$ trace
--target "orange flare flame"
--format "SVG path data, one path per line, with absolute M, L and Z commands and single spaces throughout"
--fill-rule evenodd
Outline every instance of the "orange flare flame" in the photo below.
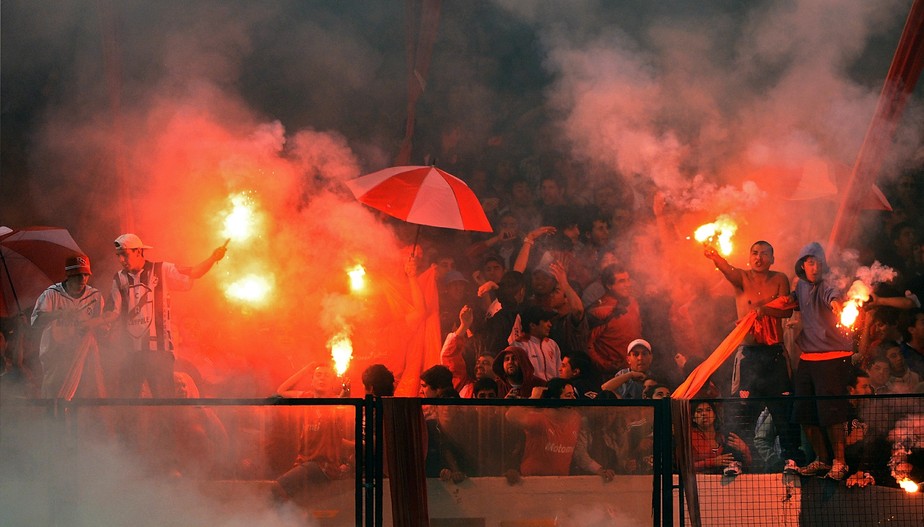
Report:
M 899 486 L 908 493 L 914 493 L 918 492 L 919 488 L 918 484 L 912 480 L 907 478 L 904 478 L 898 482 Z
M 698 242 L 717 247 L 719 251 L 723 256 L 727 256 L 732 252 L 733 246 L 731 239 L 737 230 L 737 225 L 730 216 L 722 214 L 714 222 L 702 225 L 695 230 L 694 237 Z
M 859 310 L 865 302 L 869 300 L 871 288 L 861 281 L 857 280 L 851 286 L 847 294 L 847 300 L 843 306 L 840 318 L 840 326 L 852 330 L 855 322 L 859 315 Z
M 348 334 L 344 333 L 340 333 L 332 338 L 328 343 L 331 350 L 331 356 L 334 362 L 336 372 L 338 376 L 343 376 L 347 369 L 351 360 L 353 351 L 352 344 Z

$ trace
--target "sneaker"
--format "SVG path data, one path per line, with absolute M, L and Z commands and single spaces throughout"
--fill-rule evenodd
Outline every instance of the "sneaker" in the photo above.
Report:
M 819 460 L 816 460 L 803 467 L 799 469 L 799 473 L 804 476 L 815 476 L 822 475 L 831 470 L 831 466 Z
M 825 477 L 830 478 L 837 481 L 843 480 L 847 476 L 849 468 L 845 463 L 839 461 L 835 461 L 832 466 L 830 470 Z
M 800 473 L 800 469 L 794 459 L 787 459 L 782 471 L 784 475 L 785 474 L 790 475 L 795 475 Z
M 729 465 L 725 467 L 723 471 L 723 475 L 726 476 L 733 477 L 741 474 L 742 470 L 741 463 L 737 461 L 731 461 Z

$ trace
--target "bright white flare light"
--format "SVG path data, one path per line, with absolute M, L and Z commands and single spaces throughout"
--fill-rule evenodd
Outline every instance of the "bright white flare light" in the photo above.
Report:
M 246 240 L 255 234 L 260 218 L 255 201 L 252 197 L 252 193 L 246 192 L 242 192 L 229 197 L 231 204 L 231 211 L 227 212 L 224 221 L 224 229 L 221 237 L 230 239 L 236 242 L 240 242 Z
M 334 362 L 336 372 L 338 376 L 343 376 L 347 369 L 351 360 L 353 351 L 351 340 L 348 335 L 344 333 L 340 333 L 331 339 L 328 344 L 331 350 L 331 356 Z
M 364 268 L 360 263 L 355 266 L 346 272 L 350 279 L 350 289 L 355 292 L 362 292 L 365 288 L 365 278 L 366 272 Z
M 255 274 L 250 274 L 228 285 L 225 290 L 226 297 L 232 300 L 253 305 L 261 305 L 266 303 L 273 288 L 273 284 L 272 280 L 266 278 Z
M 731 239 L 737 230 L 737 224 L 727 215 L 722 214 L 718 217 L 715 222 L 702 225 L 695 230 L 694 237 L 698 242 L 710 245 L 715 246 L 723 256 L 727 256 L 732 252 L 733 246 Z

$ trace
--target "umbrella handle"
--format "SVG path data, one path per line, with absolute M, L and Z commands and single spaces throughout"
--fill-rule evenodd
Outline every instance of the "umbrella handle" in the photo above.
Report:
M 409 255 L 409 260 L 413 259 L 416 253 L 417 243 L 418 245 L 419 236 L 421 228 L 421 227 L 418 223 L 417 227 L 414 240 L 411 251 Z

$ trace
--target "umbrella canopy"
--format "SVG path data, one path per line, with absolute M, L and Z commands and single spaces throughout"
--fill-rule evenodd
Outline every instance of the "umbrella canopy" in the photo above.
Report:
M 0 227 L 0 316 L 7 317 L 16 315 L 23 309 L 31 307 L 43 291 L 52 283 L 62 281 L 65 277 L 64 267 L 66 258 L 83 253 L 66 229 L 53 227 L 31 227 L 20 229 L 10 229 L 6 227 Z
M 489 232 L 493 230 L 482 208 L 480 201 L 463 181 L 440 169 L 429 166 L 401 166 L 386 169 L 345 182 L 358 201 L 394 217 L 414 224 L 473 231 Z

